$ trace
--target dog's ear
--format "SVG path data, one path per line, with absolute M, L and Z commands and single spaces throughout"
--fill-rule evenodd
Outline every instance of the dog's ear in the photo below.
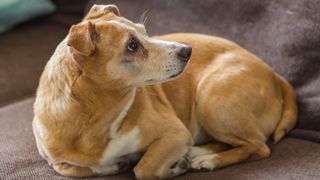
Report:
M 76 25 L 73 25 L 70 30 L 69 33 L 67 44 L 80 54 L 85 56 L 89 56 L 93 54 L 95 50 L 95 39 L 96 34 L 95 25 L 89 21 L 88 22 Z
M 89 11 L 86 16 L 83 20 L 93 19 L 101 16 L 108 13 L 112 13 L 117 16 L 120 16 L 120 12 L 117 6 L 112 4 L 108 5 L 100 5 L 94 4 Z
M 109 4 L 111 5 L 106 5 L 106 7 L 104 7 L 104 9 L 106 12 L 110 12 L 118 16 L 120 16 L 120 12 L 117 6 L 113 4 Z

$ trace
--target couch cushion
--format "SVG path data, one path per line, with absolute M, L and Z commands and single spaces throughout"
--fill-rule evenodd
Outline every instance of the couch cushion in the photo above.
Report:
M 85 5 L 86 5 L 88 0 L 56 0 L 52 0 L 55 5 L 57 6 L 57 10 L 58 12 L 67 13 L 81 13 L 81 15 L 84 11 Z
M 55 24 L 47 21 L 47 19 L 40 19 L 27 23 L 17 27 L 11 31 L 1 34 L 0 35 L 0 105 L 8 102 L 34 93 L 38 83 L 40 75 L 43 70 L 45 64 L 48 60 L 58 44 L 66 35 L 68 31 L 68 27 Z
M 22 101 L 0 108 L 0 122 L 1 126 L 0 137 L 0 180 L 23 179 L 58 179 L 65 180 L 70 179 L 62 177 L 55 173 L 51 167 L 42 159 L 38 153 L 32 131 L 32 122 L 33 112 L 32 114 L 33 97 Z M 188 174 L 174 178 L 175 179 L 239 179 L 284 179 L 320 179 L 319 165 L 320 163 L 320 144 L 292 138 L 287 138 L 279 143 L 271 147 L 272 153 L 270 158 L 259 161 L 235 165 L 211 172 L 188 173 Z M 133 179 L 133 174 L 131 170 L 117 175 L 93 179 Z
M 138 22 L 140 16 L 145 9 L 150 9 L 150 17 L 147 25 L 147 29 L 150 35 L 178 32 L 193 32 L 204 33 L 223 37 L 236 42 L 260 57 L 280 74 L 290 81 L 298 94 L 299 114 L 299 119 L 298 128 L 320 131 L 320 19 L 320 0 L 302 0 L 298 1 L 286 0 L 234 0 L 230 1 L 222 0 L 186 0 L 164 1 L 134 0 L 111 0 L 107 1 L 101 0 L 91 0 L 87 8 L 88 10 L 93 3 L 101 4 L 106 3 L 113 3 L 119 6 L 121 14 L 125 17 Z

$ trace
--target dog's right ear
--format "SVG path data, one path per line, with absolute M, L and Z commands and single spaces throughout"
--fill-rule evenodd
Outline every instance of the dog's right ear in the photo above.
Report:
M 89 56 L 93 54 L 95 50 L 95 41 L 94 43 L 96 36 L 95 25 L 89 21 L 88 22 L 75 25 L 72 26 L 69 32 L 67 44 L 68 44 L 68 46 L 72 47 L 72 50 L 84 56 Z

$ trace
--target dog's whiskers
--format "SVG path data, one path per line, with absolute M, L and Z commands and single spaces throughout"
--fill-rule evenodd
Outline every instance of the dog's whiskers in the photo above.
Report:
M 145 25 L 149 17 L 148 15 L 149 15 L 150 10 L 148 9 L 144 11 L 141 16 L 140 19 L 139 23 Z

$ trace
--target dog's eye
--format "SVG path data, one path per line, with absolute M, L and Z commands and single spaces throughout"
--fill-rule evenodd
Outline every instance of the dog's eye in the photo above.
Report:
M 132 38 L 128 44 L 127 49 L 129 50 L 127 51 L 134 52 L 138 49 L 139 45 L 138 41 L 136 39 Z

